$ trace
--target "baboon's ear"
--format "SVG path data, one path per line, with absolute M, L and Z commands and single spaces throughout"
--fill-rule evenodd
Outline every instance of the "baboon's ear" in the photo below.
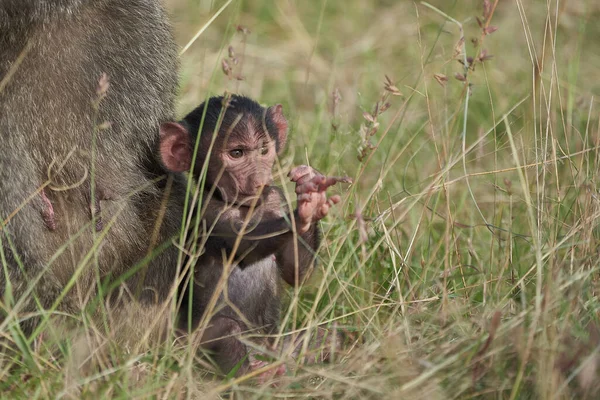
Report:
M 282 112 L 282 107 L 281 103 L 276 105 L 268 108 L 268 112 L 277 129 L 277 142 L 278 140 L 277 153 L 279 154 L 285 147 L 287 139 L 288 127 L 288 123 Z
M 160 125 L 160 144 L 159 148 L 161 161 L 167 169 L 173 172 L 184 172 L 190 169 L 192 157 L 192 145 L 190 142 L 190 136 L 186 128 L 178 122 L 165 122 Z

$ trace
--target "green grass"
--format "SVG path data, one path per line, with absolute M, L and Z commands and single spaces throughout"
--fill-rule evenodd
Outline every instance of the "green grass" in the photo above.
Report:
M 597 188 L 600 138 L 598 99 L 600 92 L 600 5 L 595 0 L 499 1 L 488 22 L 498 30 L 485 36 L 475 17 L 482 19 L 482 0 L 392 1 L 337 0 L 301 1 L 233 0 L 181 56 L 180 116 L 211 95 L 228 91 L 248 95 L 267 105 L 281 103 L 292 127 L 287 151 L 281 161 L 282 171 L 305 162 L 327 174 L 353 176 L 354 185 L 333 188 L 344 199 L 323 222 L 324 244 L 319 254 L 320 268 L 299 292 L 287 291 L 284 331 L 330 321 L 353 332 L 359 340 L 330 365 L 296 366 L 278 387 L 259 387 L 252 379 L 224 380 L 212 376 L 188 349 L 169 344 L 147 351 L 122 349 L 116 346 L 98 372 L 78 374 L 71 357 L 58 357 L 24 342 L 21 366 L 2 373 L 0 392 L 11 398 L 261 398 L 271 396 L 275 398 L 538 399 L 596 398 L 599 389 L 600 343 L 598 285 L 600 249 L 600 195 Z M 183 48 L 225 2 L 168 0 L 179 45 Z M 245 80 L 230 79 L 220 69 L 231 45 L 241 62 L 233 70 Z M 482 49 L 494 56 L 466 71 L 464 64 L 468 57 L 477 59 Z M 382 115 L 372 116 L 377 102 L 391 104 Z M 386 75 L 402 95 L 395 95 L 385 88 Z M 63 343 L 62 355 L 77 354 L 77 348 Z M 239 24 L 251 30 L 247 36 L 235 30 Z M 379 126 L 372 136 L 365 135 L 374 125 Z

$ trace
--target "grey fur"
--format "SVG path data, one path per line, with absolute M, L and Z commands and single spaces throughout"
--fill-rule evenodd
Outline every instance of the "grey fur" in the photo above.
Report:
M 90 178 L 76 185 L 91 167 L 92 137 L 95 125 L 108 122 L 110 127 L 98 131 L 95 170 L 95 193 L 100 201 L 103 225 L 108 231 L 97 252 L 100 275 L 118 277 L 153 250 L 151 240 L 165 191 L 164 181 L 158 184 L 151 182 L 155 177 L 147 166 L 154 165 L 153 154 L 159 123 L 173 119 L 173 105 L 177 83 L 177 55 L 170 29 L 159 1 L 141 0 L 3 0 L 0 4 L 0 80 L 5 87 L 0 93 L 0 222 L 22 206 L 0 233 L 1 248 L 7 260 L 7 274 L 0 273 L 0 298 L 4 298 L 7 279 L 11 282 L 16 300 L 24 293 L 31 280 L 47 269 L 34 290 L 44 307 L 51 306 L 94 245 L 93 240 L 98 235 L 90 214 Z M 141 289 L 142 303 L 164 300 L 175 279 L 177 250 L 172 247 L 160 254 L 128 282 L 131 292 Z M 157 239 L 156 245 L 168 242 L 180 227 L 183 185 L 176 180 Z M 45 224 L 39 212 L 43 207 L 41 196 L 33 195 L 32 201 L 25 202 L 47 180 L 49 167 L 66 161 L 64 169 L 54 176 L 46 192 L 54 207 L 57 228 L 52 232 Z M 80 299 L 95 283 L 94 263 L 89 263 L 82 272 L 77 285 L 62 302 L 61 309 L 74 312 L 82 307 Z M 109 76 L 110 86 L 97 114 L 91 104 L 97 99 L 98 81 L 103 72 Z M 28 298 L 21 312 L 36 310 L 35 302 Z M 22 325 L 30 332 L 37 322 L 31 318 Z M 70 244 L 60 255 L 56 252 L 70 240 Z

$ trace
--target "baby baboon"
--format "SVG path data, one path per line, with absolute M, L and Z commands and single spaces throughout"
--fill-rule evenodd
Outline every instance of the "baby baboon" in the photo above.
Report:
M 183 302 L 182 320 L 186 326 L 188 312 L 194 329 L 203 318 L 211 317 L 207 328 L 202 335 L 201 344 L 214 353 L 215 360 L 222 371 L 227 373 L 239 364 L 238 375 L 246 373 L 249 368 L 263 366 L 262 361 L 249 362 L 246 346 L 237 338 L 240 333 L 253 329 L 259 329 L 267 333 L 275 333 L 278 327 L 281 302 L 280 277 L 292 286 L 299 284 L 312 267 L 320 239 L 317 222 L 326 216 L 330 207 L 340 201 L 339 195 L 327 198 L 326 188 L 340 181 L 349 181 L 348 178 L 325 177 L 311 167 L 301 166 L 293 169 L 289 175 L 296 184 L 298 199 L 297 209 L 288 212 L 281 189 L 272 186 L 272 171 L 277 155 L 281 153 L 286 141 L 288 125 L 280 105 L 264 108 L 251 99 L 239 95 L 229 98 L 212 98 L 187 115 L 180 123 L 169 122 L 162 124 L 160 131 L 160 156 L 166 168 L 174 172 L 190 170 L 194 146 L 198 140 L 198 155 L 192 171 L 196 179 L 202 179 L 203 164 L 208 162 L 202 200 L 203 210 L 198 212 L 206 229 L 199 239 L 202 252 L 194 267 L 192 295 L 188 290 Z M 223 273 L 228 274 L 226 289 L 221 293 L 213 313 L 206 315 Z

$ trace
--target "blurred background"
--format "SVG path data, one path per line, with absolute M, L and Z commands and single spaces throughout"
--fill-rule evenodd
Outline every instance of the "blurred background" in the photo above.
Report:
M 459 115 L 464 113 L 464 83 L 454 76 L 464 73 L 462 36 L 467 57 L 477 58 L 477 51 L 485 50 L 487 59 L 469 75 L 470 94 L 465 132 L 467 147 L 496 125 L 519 101 L 529 98 L 508 116 L 522 138 L 528 160 L 534 157 L 534 121 L 527 116 L 534 106 L 540 119 L 556 104 L 565 123 L 557 125 L 556 139 L 564 150 L 578 142 L 568 138 L 584 129 L 588 120 L 589 102 L 600 90 L 598 78 L 600 25 L 592 22 L 600 15 L 600 4 L 595 1 L 498 1 L 490 25 L 498 30 L 484 37 L 476 19 L 482 20 L 483 0 L 417 2 L 407 1 L 273 1 L 255 0 L 226 2 L 212 1 L 166 0 L 172 17 L 178 42 L 183 49 L 200 29 L 206 29 L 182 54 L 180 115 L 184 115 L 208 95 L 221 94 L 226 90 L 251 96 L 264 104 L 282 103 L 292 125 L 290 151 L 300 163 L 309 153 L 314 163 L 354 175 L 358 166 L 356 157 L 364 143 L 360 129 L 364 112 L 370 113 L 384 91 L 386 74 L 403 95 L 389 98 L 390 109 L 379 117 L 380 131 L 371 141 L 381 140 L 381 149 L 374 154 L 365 185 L 374 185 L 381 176 L 377 170 L 394 160 L 399 163 L 384 178 L 392 183 L 406 178 L 412 185 L 425 180 L 453 157 L 462 153 L 461 140 L 463 125 Z M 468 156 L 469 172 L 480 171 L 482 160 L 507 145 L 503 126 L 497 126 L 493 135 L 488 134 Z M 229 63 L 234 72 L 228 77 L 222 71 L 222 61 L 228 61 L 228 46 L 233 48 L 238 64 Z M 224 4 L 224 9 L 209 26 L 205 26 Z M 394 157 L 401 149 L 405 153 L 400 157 Z M 379 137 L 384 129 L 388 131 L 384 138 Z M 239 25 L 248 33 L 239 32 Z

